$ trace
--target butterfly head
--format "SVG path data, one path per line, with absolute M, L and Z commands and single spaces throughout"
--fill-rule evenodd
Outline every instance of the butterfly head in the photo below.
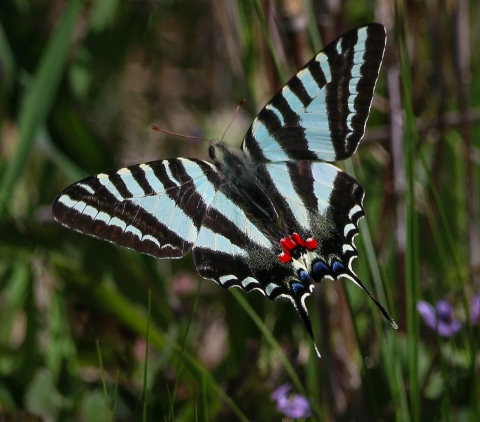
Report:
M 240 176 L 244 174 L 251 164 L 243 151 L 237 148 L 228 145 L 220 141 L 215 141 L 209 148 L 209 156 L 220 169 L 224 175 L 229 174 L 233 176 Z
M 214 161 L 216 161 L 216 147 L 217 143 L 210 145 L 209 150 L 208 148 L 209 157 Z

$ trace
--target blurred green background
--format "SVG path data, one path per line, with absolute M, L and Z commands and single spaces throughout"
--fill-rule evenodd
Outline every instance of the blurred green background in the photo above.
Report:
M 480 55 L 474 46 L 480 43 L 480 2 L 473 0 L 442 1 L 200 0 L 121 1 L 115 0 L 1 0 L 0 5 L 0 416 L 1 420 L 88 421 L 186 420 L 283 420 L 270 396 L 282 383 L 293 382 L 293 391 L 311 399 L 314 421 L 480 421 L 478 329 L 474 303 L 480 288 L 479 173 L 480 157 Z M 302 324 L 288 301 L 269 302 L 257 293 L 228 292 L 197 276 L 191 257 L 163 262 L 65 229 L 52 220 L 50 205 L 60 190 L 83 177 L 125 165 L 178 156 L 207 158 L 207 143 L 171 137 L 151 130 L 152 125 L 183 134 L 220 139 L 242 97 L 247 100 L 226 136 L 226 142 L 238 146 L 256 113 L 287 79 L 325 45 L 350 28 L 378 21 L 388 29 L 387 47 L 366 134 L 356 155 L 342 167 L 357 178 L 366 190 L 365 215 L 356 242 L 360 255 L 352 267 L 397 321 L 400 331 L 393 331 L 361 290 L 348 281 L 323 282 L 307 300 L 322 358 L 317 360 Z M 425 325 L 416 308 L 421 298 L 433 305 L 441 298 L 454 307 L 446 322 L 461 321 L 461 330 L 444 337 Z

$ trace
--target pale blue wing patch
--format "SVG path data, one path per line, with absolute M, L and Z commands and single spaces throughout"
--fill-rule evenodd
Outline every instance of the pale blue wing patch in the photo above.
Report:
M 285 161 L 289 159 L 288 155 L 287 155 L 278 142 L 269 132 L 265 125 L 260 119 L 256 118 L 252 124 L 252 133 L 255 138 L 257 142 L 261 147 L 263 153 L 266 159 L 270 161 Z
M 299 225 L 306 230 L 310 230 L 309 215 L 302 200 L 296 192 L 286 163 L 276 163 L 274 164 L 267 164 L 266 168 L 279 193 L 286 201 Z
M 304 108 L 303 104 L 302 103 L 295 93 L 292 91 L 288 85 L 285 85 L 282 90 L 281 92 L 286 101 L 293 112 L 300 113 Z
M 297 77 L 299 78 L 308 94 L 311 98 L 314 98 L 319 94 L 320 88 L 310 72 L 307 68 L 303 69 L 297 73 Z
M 270 247 L 271 243 L 268 239 L 247 217 L 244 211 L 223 193 L 219 191 L 214 197 L 210 205 L 210 207 L 214 208 L 237 227 L 237 229 L 247 236 L 252 242 L 264 247 Z
M 133 198 L 145 197 L 145 192 L 135 179 L 131 173 L 130 169 L 126 168 L 122 168 L 117 171 L 117 175 L 120 176 L 123 182 L 130 192 Z
M 329 207 L 329 199 L 332 191 L 334 187 L 334 182 L 339 170 L 334 166 L 329 164 L 323 163 L 312 163 L 312 170 L 314 181 L 314 194 L 317 199 L 319 211 L 322 213 Z
M 107 174 L 101 173 L 96 176 L 98 180 L 104 187 L 108 192 L 114 196 L 117 201 L 123 201 L 124 197 L 123 196 L 117 189 L 114 184 L 110 181 L 109 177 Z
M 218 252 L 236 256 L 247 257 L 245 250 L 235 245 L 229 240 L 220 234 L 219 234 L 204 226 L 202 226 L 199 232 L 195 245 L 196 248 L 203 248 Z

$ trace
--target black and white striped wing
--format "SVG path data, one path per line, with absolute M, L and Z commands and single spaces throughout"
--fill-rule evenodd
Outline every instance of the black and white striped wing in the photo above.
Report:
M 214 165 L 201 160 L 178 158 L 135 165 L 89 177 L 65 189 L 54 201 L 52 211 L 56 220 L 70 228 L 158 258 L 181 258 L 190 251 L 198 235 L 203 217 L 210 201 L 214 198 L 217 173 Z
M 204 215 L 198 237 L 193 248 L 193 253 L 197 269 L 203 277 L 214 280 L 225 288 L 239 287 L 247 291 L 258 290 L 273 301 L 279 296 L 293 296 L 288 282 L 299 277 L 293 269 L 292 262 L 284 263 L 279 260 L 282 249 L 280 240 L 292 233 L 298 233 L 304 239 L 315 238 L 319 244 L 311 253 L 322 259 L 322 266 L 317 265 L 312 274 L 317 282 L 324 277 L 337 278 L 343 275 L 354 276 L 350 263 L 358 255 L 352 240 L 358 232 L 357 222 L 364 214 L 362 203 L 364 190 L 354 179 L 334 166 L 326 163 L 305 161 L 289 161 L 291 162 L 268 163 L 262 169 L 263 191 L 268 191 L 268 199 L 273 205 L 279 219 L 265 217 L 268 212 L 257 199 L 247 202 L 240 198 L 225 195 L 220 188 Z
M 284 86 L 261 111 L 250 127 L 244 139 L 242 149 L 255 161 L 321 160 L 331 162 L 345 159 L 354 154 L 360 141 L 364 134 L 366 121 L 369 114 L 374 91 L 384 53 L 386 38 L 384 26 L 377 24 L 372 24 L 348 32 L 329 45 L 317 55 Z
M 225 196 L 221 186 L 204 215 L 198 237 L 193 248 L 194 261 L 200 276 L 215 281 L 224 288 L 238 287 L 248 292 L 257 290 L 271 300 L 283 297 L 290 299 L 312 337 L 312 331 L 305 300 L 313 291 L 314 282 L 320 282 L 324 277 L 334 279 L 346 276 L 365 291 L 374 301 L 388 320 L 395 324 L 383 307 L 374 299 L 352 270 L 351 263 L 358 253 L 352 241 L 358 232 L 358 221 L 364 214 L 362 203 L 365 190 L 353 178 L 332 165 L 326 163 L 305 161 L 291 161 L 287 162 L 270 163 L 258 168 L 257 178 L 263 182 L 262 191 L 268 192 L 268 199 L 279 218 L 268 218 L 268 209 L 261 206 L 261 198 Z M 298 234 L 301 239 L 314 239 L 315 247 L 311 248 L 298 247 L 289 263 L 280 260 L 283 250 L 281 241 L 293 233 Z

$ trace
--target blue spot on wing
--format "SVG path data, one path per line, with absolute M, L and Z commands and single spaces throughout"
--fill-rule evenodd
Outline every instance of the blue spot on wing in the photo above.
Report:
M 291 288 L 293 289 L 294 295 L 297 295 L 299 291 L 299 290 L 303 290 L 305 287 L 300 283 L 292 283 Z
M 335 261 L 332 266 L 332 268 L 334 272 L 335 273 L 343 271 L 345 267 L 344 266 L 344 265 L 337 261 Z
M 298 275 L 300 279 L 303 283 L 310 283 L 311 281 L 309 274 L 305 270 L 301 269 L 300 271 L 299 269 Z
M 324 263 L 320 261 L 315 263 L 314 263 L 312 267 L 312 272 L 315 277 L 322 277 L 327 273 L 329 272 L 329 267 Z

